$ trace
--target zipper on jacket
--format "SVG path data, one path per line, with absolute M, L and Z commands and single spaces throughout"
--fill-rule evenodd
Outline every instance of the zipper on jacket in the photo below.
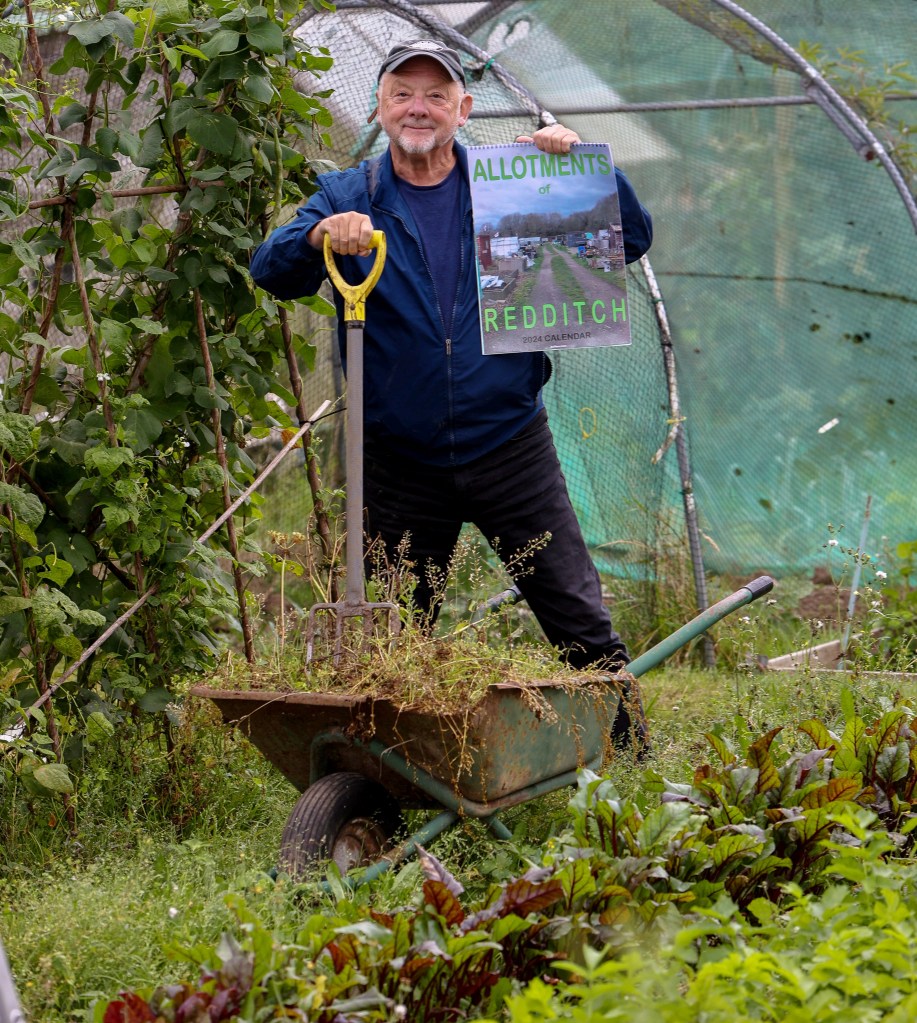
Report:
M 455 450 L 455 422 L 453 392 L 453 381 L 451 357 L 452 353 L 452 339 L 446 336 L 445 344 L 447 387 L 447 407 L 448 429 L 451 452 L 451 460 L 454 464 Z M 423 250 L 422 244 L 398 212 L 390 208 L 378 207 L 400 222 L 406 234 L 414 240 L 417 246 L 434 293 L 437 298 L 437 307 L 444 334 L 445 326 L 443 311 L 440 305 L 432 272 Z M 460 249 L 459 284 L 460 286 L 465 267 L 464 258 L 464 234 L 465 226 L 463 222 L 460 234 L 462 241 Z M 457 289 L 453 309 L 453 327 L 461 292 Z M 468 221 L 471 211 L 467 211 L 464 219 Z M 371 208 L 375 208 L 370 200 Z

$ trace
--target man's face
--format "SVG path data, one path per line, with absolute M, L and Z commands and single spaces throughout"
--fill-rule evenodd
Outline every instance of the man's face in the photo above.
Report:
M 439 63 L 423 56 L 412 59 L 394 71 L 383 74 L 379 89 L 379 121 L 392 143 L 405 153 L 413 155 L 425 154 L 450 144 L 458 128 L 466 122 L 472 99 L 458 82 L 453 81 Z

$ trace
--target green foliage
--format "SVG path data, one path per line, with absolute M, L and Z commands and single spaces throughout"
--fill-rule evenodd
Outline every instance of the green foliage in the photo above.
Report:
M 746 743 L 741 757 L 718 734 L 708 736 L 721 766 L 701 765 L 689 786 L 649 776 L 662 798 L 652 809 L 621 797 L 610 780 L 584 770 L 569 808 L 569 829 L 546 844 L 542 859 L 519 877 L 494 883 L 480 899 L 469 899 L 460 883 L 428 850 L 418 850 L 423 880 L 418 906 L 387 911 L 349 900 L 337 874 L 329 875 L 339 911 L 310 917 L 292 942 L 279 943 L 240 899 L 231 900 L 243 938 L 225 937 L 217 947 L 173 950 L 201 969 L 199 980 L 128 994 L 95 1010 L 98 1023 L 208 1011 L 211 1019 L 258 1018 L 259 1013 L 307 1014 L 313 1021 L 436 1019 L 444 1012 L 495 1013 L 508 995 L 512 1019 L 597 1018 L 615 989 L 618 1018 L 633 1018 L 634 1006 L 664 1005 L 700 1013 L 710 998 L 715 1012 L 727 1011 L 726 985 L 742 979 L 737 1018 L 755 1018 L 769 987 L 784 977 L 786 1004 L 821 1010 L 828 993 L 808 1004 L 820 985 L 872 1008 L 900 983 L 906 992 L 912 982 L 910 888 L 887 860 L 908 847 L 917 822 L 909 807 L 917 774 L 912 716 L 903 708 L 892 708 L 867 728 L 846 694 L 844 732 L 835 736 L 821 721 L 808 720 L 799 727 L 819 748 L 778 758 L 774 749 L 778 728 Z M 859 987 L 840 949 L 873 940 L 860 919 L 869 914 L 889 953 L 870 983 Z M 661 947 L 661 974 L 643 975 L 641 947 Z M 798 937 L 794 916 L 805 917 L 809 936 L 824 946 L 817 957 Z M 871 899 L 855 899 L 849 884 L 859 887 Z
M 247 270 L 248 254 L 285 208 L 309 194 L 330 118 L 321 98 L 297 91 L 294 76 L 315 80 L 332 60 L 285 30 L 299 3 L 160 0 L 149 5 L 123 0 L 114 4 L 69 5 L 68 41 L 53 65 L 40 71 L 19 52 L 0 83 L 1 215 L 15 226 L 0 235 L 0 274 L 6 303 L 0 317 L 0 348 L 9 364 L 0 409 L 0 607 L 0 655 L 9 684 L 3 696 L 11 709 L 27 706 L 142 594 L 152 592 L 143 609 L 124 622 L 61 694 L 54 711 L 64 715 L 62 756 L 73 756 L 92 712 L 118 724 L 126 708 L 161 709 L 162 701 L 143 697 L 162 690 L 173 673 L 207 664 L 219 644 L 214 624 L 238 620 L 242 613 L 230 569 L 247 551 L 257 552 L 247 526 L 258 513 L 254 499 L 236 515 L 238 539 L 217 533 L 206 548 L 194 541 L 255 475 L 247 441 L 290 421 L 280 400 L 296 405 L 284 383 L 283 307 L 255 289 Z M 38 89 L 39 74 L 66 86 Z
M 780 1021 L 891 1020 L 902 1023 L 917 1010 L 913 987 L 917 974 L 912 953 L 917 905 L 909 864 L 887 859 L 891 844 L 881 832 L 871 832 L 873 817 L 863 810 L 839 815 L 838 822 L 845 833 L 857 836 L 860 844 L 833 846 L 834 857 L 824 874 L 825 890 L 817 899 L 791 885 L 781 911 L 764 899 L 752 904 L 753 919 L 742 921 L 725 899 L 655 947 L 651 956 L 636 951 L 612 959 L 600 951 L 587 951 L 581 964 L 558 964 L 566 981 L 549 985 L 539 978 L 507 998 L 507 1016 L 511 1023 L 525 1023 L 561 1019 L 573 1021 L 645 1019 L 671 1023 L 764 1020 Z
M 889 100 L 911 93 L 917 79 L 907 61 L 883 62 L 880 67 L 862 51 L 845 48 L 839 49 L 835 55 L 827 55 L 820 45 L 801 42 L 800 53 L 816 66 L 826 77 L 853 105 L 876 134 L 902 173 L 912 192 L 917 193 L 917 152 L 912 141 L 913 125 L 895 116 Z
M 878 590 L 879 600 L 875 605 L 876 615 L 881 627 L 881 634 L 875 647 L 864 651 L 864 661 L 869 667 L 890 668 L 894 670 L 913 670 L 917 655 L 917 541 L 898 543 L 895 549 L 898 564 L 892 570 L 891 577 L 881 582 Z

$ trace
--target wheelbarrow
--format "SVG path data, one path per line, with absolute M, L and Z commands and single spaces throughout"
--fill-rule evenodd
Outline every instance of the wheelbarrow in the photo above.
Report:
M 297 877 L 321 860 L 332 859 L 343 875 L 353 867 L 370 864 L 357 883 L 369 882 L 465 817 L 478 818 L 501 840 L 512 836 L 498 816 L 501 811 L 574 783 L 581 767 L 600 768 L 620 695 L 613 676 L 606 676 L 603 684 L 578 686 L 549 680 L 525 686 L 495 684 L 474 708 L 446 716 L 398 706 L 386 699 L 326 693 L 215 690 L 199 685 L 189 693 L 215 702 L 225 722 L 236 725 L 302 794 L 286 822 L 280 849 L 280 867 Z M 630 663 L 621 680 L 640 676 L 732 612 L 769 592 L 775 583 L 762 575 L 724 598 Z M 392 843 L 402 828 L 402 809 L 438 807 L 442 811 L 394 847 Z

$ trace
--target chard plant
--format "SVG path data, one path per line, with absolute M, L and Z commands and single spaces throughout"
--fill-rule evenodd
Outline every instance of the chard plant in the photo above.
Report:
M 870 727 L 858 715 L 848 693 L 841 735 L 813 719 L 800 727 L 820 748 L 777 756 L 775 729 L 749 741 L 741 756 L 714 733 L 708 737 L 721 765 L 697 767 L 692 784 L 679 785 L 651 778 L 662 799 L 650 810 L 620 796 L 610 779 L 584 770 L 568 809 L 569 826 L 521 876 L 492 884 L 483 897 L 469 898 L 460 881 L 430 852 L 420 848 L 421 883 L 415 906 L 383 911 L 348 899 L 348 890 L 333 869 L 328 880 L 337 908 L 309 916 L 292 941 L 277 942 L 238 896 L 229 896 L 240 930 L 213 947 L 173 950 L 199 972 L 195 979 L 127 993 L 95 1007 L 95 1023 L 151 1023 L 155 1020 L 305 1018 L 319 1023 L 498 1016 L 506 1003 L 513 1020 L 631 1018 L 661 997 L 674 1018 L 706 1018 L 707 996 L 725 1020 L 730 986 L 740 977 L 739 1019 L 755 1019 L 769 989 L 789 969 L 794 977 L 780 993 L 800 1020 L 842 993 L 869 1016 L 887 994 L 891 1004 L 910 993 L 916 975 L 910 957 L 912 887 L 894 861 L 908 851 L 917 820 L 910 808 L 917 774 L 913 717 L 905 708 L 891 708 Z M 872 938 L 855 921 L 873 919 L 890 958 L 870 965 L 872 990 L 849 987 L 856 972 L 841 955 L 843 940 L 865 953 Z M 811 946 L 795 937 L 798 918 L 819 947 L 823 968 L 814 976 Z M 662 948 L 663 975 L 643 972 Z

